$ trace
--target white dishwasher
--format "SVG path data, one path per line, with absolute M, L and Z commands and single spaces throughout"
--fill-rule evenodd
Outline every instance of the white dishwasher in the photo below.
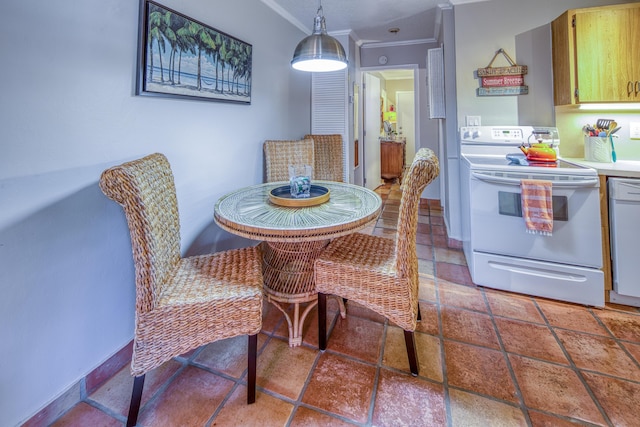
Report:
M 640 179 L 620 178 L 608 178 L 611 255 L 613 275 L 613 290 L 610 294 L 610 301 L 618 303 L 640 307 L 640 263 L 637 258 L 640 235 Z

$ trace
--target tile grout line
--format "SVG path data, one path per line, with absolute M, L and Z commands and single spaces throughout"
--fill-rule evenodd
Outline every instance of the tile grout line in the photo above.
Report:
M 507 367 L 515 388 L 517 397 L 519 401 L 519 406 L 525 418 L 526 423 L 530 427 L 533 425 L 529 413 L 529 409 L 526 405 L 522 391 L 519 384 L 509 357 L 509 352 L 507 352 L 501 335 L 494 318 L 493 312 L 484 288 L 479 288 L 487 309 L 487 313 L 488 313 L 499 343 L 500 350 L 505 360 Z
M 373 419 L 377 395 L 380 379 L 380 373 L 384 358 L 384 353 L 386 345 L 386 340 L 388 331 L 389 323 L 386 319 L 383 326 L 382 340 L 376 365 L 376 370 L 374 378 L 374 382 L 368 411 L 368 415 L 366 425 L 369 426 L 373 424 Z
M 451 398 L 449 388 L 447 368 L 446 358 L 445 341 L 443 330 L 443 323 L 441 307 L 442 307 L 441 301 L 439 280 L 435 274 L 435 259 L 434 261 L 434 284 L 436 295 L 436 299 L 438 323 L 438 337 L 440 341 L 440 354 L 442 366 L 444 399 L 446 422 L 448 427 L 454 427 L 453 414 L 451 404 Z M 433 255 L 435 258 L 435 253 Z
M 243 380 L 247 374 L 249 368 L 244 368 L 242 372 L 237 379 L 221 371 L 209 367 L 194 360 L 204 349 L 206 345 L 199 348 L 188 360 L 190 365 L 194 367 L 205 371 L 217 376 L 234 382 L 234 384 L 207 421 L 205 423 L 205 427 L 210 427 L 218 416 L 225 405 L 231 398 L 236 389 L 242 385 L 248 384 L 246 379 Z M 256 359 L 256 364 L 258 363 L 259 357 L 264 351 L 269 343 L 273 338 L 272 334 L 262 333 L 267 337 L 262 346 L 258 349 Z M 258 391 L 264 393 L 266 390 L 256 384 L 256 398 Z M 279 327 L 283 320 L 281 318 L 275 325 L 274 330 Z M 256 373 L 256 383 L 257 381 L 257 371 Z
M 554 328 L 549 321 L 547 317 L 535 298 L 532 298 L 534 304 L 538 309 L 545 323 L 566 357 L 570 368 L 576 375 L 599 411 L 607 425 L 613 427 L 613 425 L 606 412 L 593 392 L 591 388 L 586 381 L 580 370 L 576 365 L 573 359 L 558 336 Z
M 297 412 L 300 407 L 308 408 L 330 416 L 338 416 L 338 414 L 330 413 L 314 406 L 304 403 L 302 400 L 314 375 L 314 373 L 320 361 L 320 359 L 329 349 L 323 351 L 319 349 L 319 343 L 317 347 L 310 347 L 318 351 L 310 368 L 304 383 L 299 393 L 297 398 L 293 403 L 293 408 L 285 425 L 285 427 L 289 427 L 293 421 Z M 340 315 L 339 312 L 334 313 L 326 332 L 328 336 L 330 336 L 337 322 Z
M 619 339 L 597 314 L 592 308 L 588 308 L 587 312 L 590 312 L 597 322 L 609 333 L 610 337 L 623 351 L 631 360 L 632 363 L 636 365 L 640 370 L 640 361 L 635 360 L 635 358 L 629 351 L 624 344 L 624 340 Z
M 162 386 L 158 387 L 155 393 L 142 405 L 142 401 L 138 413 L 138 424 L 141 417 L 154 401 L 160 398 L 160 397 L 170 386 L 181 373 L 186 369 L 189 364 L 183 357 L 182 360 L 178 360 L 182 365 L 164 382 Z M 125 413 L 126 412 L 128 415 L 129 407 L 127 404 Z M 130 395 L 127 401 L 130 402 Z M 145 373 L 145 383 L 147 378 Z M 176 360 L 177 358 L 172 359 Z

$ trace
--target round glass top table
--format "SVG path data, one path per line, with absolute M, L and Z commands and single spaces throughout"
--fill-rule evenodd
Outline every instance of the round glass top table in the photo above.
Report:
M 214 219 L 219 226 L 230 233 L 262 242 L 264 286 L 266 299 L 284 313 L 289 326 L 289 346 L 301 345 L 304 319 L 317 302 L 317 296 L 313 279 L 313 263 L 331 239 L 358 231 L 374 223 L 380 214 L 382 203 L 380 196 L 373 191 L 353 184 L 329 181 L 313 181 L 313 185 L 321 186 L 329 190 L 329 198 L 326 202 L 311 206 L 297 207 L 282 206 L 271 201 L 271 190 L 287 185 L 289 182 L 275 182 L 250 186 L 230 193 L 220 198 L 214 208 Z M 294 310 L 292 318 L 280 303 L 294 304 Z M 309 303 L 302 314 L 300 314 L 300 303 Z

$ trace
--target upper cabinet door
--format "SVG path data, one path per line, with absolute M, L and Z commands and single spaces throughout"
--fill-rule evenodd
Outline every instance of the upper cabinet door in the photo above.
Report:
M 640 102 L 640 2 L 621 5 L 569 10 L 552 22 L 553 50 L 554 96 L 556 105 L 601 102 Z
M 618 102 L 637 101 L 635 90 L 636 82 L 640 80 L 640 8 L 637 4 L 635 8 L 613 9 L 606 9 L 582 13 L 576 13 L 575 18 L 576 61 L 578 102 L 599 102 L 603 101 Z

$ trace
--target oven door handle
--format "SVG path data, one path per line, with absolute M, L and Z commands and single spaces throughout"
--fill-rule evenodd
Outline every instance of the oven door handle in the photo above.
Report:
M 472 177 L 488 183 L 508 185 L 518 186 L 522 183 L 520 179 L 514 178 L 499 177 L 472 172 Z M 554 188 L 574 188 L 597 187 L 599 183 L 598 177 L 581 181 L 552 181 Z

